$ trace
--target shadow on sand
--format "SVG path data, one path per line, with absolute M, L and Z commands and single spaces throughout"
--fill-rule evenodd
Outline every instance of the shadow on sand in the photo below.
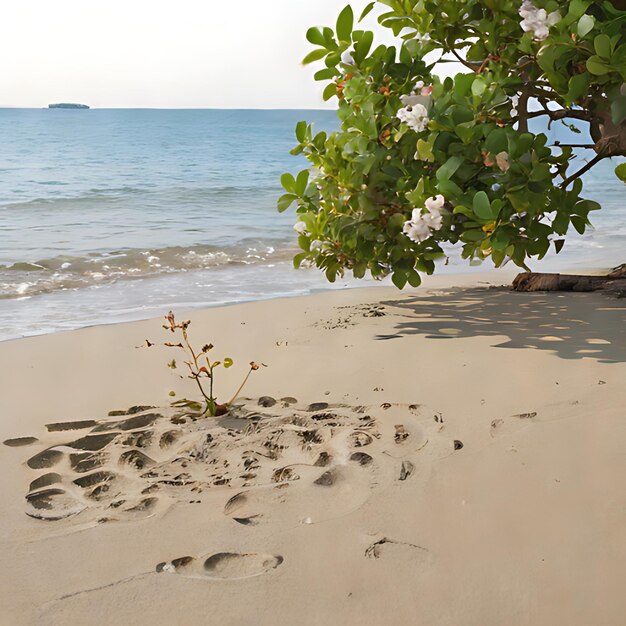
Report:
M 413 334 L 423 335 L 430 339 L 447 339 L 483 336 L 503 336 L 508 338 L 493 347 L 512 348 L 533 348 L 550 351 L 564 359 L 580 359 L 586 357 L 609 363 L 626 362 L 626 301 L 595 293 L 563 293 L 559 292 L 519 293 L 504 287 L 490 288 L 455 289 L 402 300 L 391 300 L 381 303 L 406 311 L 406 320 L 396 325 L 396 333 L 376 336 L 380 340 L 390 340 Z

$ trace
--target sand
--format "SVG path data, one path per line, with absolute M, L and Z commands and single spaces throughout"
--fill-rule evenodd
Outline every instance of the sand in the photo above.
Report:
M 626 304 L 600 294 L 518 294 L 494 285 L 511 279 L 504 274 L 438 278 L 420 289 L 402 292 L 387 287 L 347 290 L 191 312 L 190 334 L 197 343 L 213 342 L 216 356 L 236 360 L 217 382 L 222 401 L 235 390 L 251 359 L 267 365 L 254 372 L 234 410 L 223 418 L 200 418 L 193 410 L 169 406 L 172 400 L 197 396 L 193 384 L 165 366 L 174 353 L 144 342 L 167 339 L 159 320 L 98 327 L 0 343 L 0 457 L 2 477 L 0 624 L 247 624 L 622 625 L 626 608 L 626 493 L 622 485 L 626 469 Z

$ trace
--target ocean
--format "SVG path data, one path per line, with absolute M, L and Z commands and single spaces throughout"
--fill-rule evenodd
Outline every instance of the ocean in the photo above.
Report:
M 90 110 L 0 109 L 0 340 L 98 324 L 141 319 L 185 309 L 307 293 L 314 290 L 374 284 L 346 278 L 331 286 L 316 269 L 293 270 L 291 259 L 296 249 L 293 210 L 280 215 L 275 208 L 281 172 L 301 170 L 307 162 L 288 153 L 295 144 L 294 125 L 302 118 L 327 131 L 338 126 L 334 111 L 94 109 Z M 591 216 L 596 229 L 581 237 L 572 232 L 561 254 L 532 265 L 533 269 L 608 267 L 626 261 L 626 197 L 624 185 L 612 174 L 616 163 L 605 162 L 585 176 L 586 196 L 602 203 L 604 208 Z M 442 272 L 473 271 L 455 255 Z M 552 138 L 564 139 L 565 128 L 552 130 Z

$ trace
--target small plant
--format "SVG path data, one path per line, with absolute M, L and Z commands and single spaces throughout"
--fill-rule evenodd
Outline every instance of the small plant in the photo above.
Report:
M 202 395 L 205 404 L 203 414 L 210 416 L 217 416 L 225 414 L 239 395 L 252 372 L 259 369 L 259 365 L 253 361 L 249 363 L 250 368 L 231 400 L 222 404 L 218 403 L 215 393 L 215 373 L 220 366 L 228 370 L 234 363 L 232 358 L 228 357 L 218 360 L 211 360 L 209 354 L 214 347 L 212 343 L 206 344 L 198 351 L 194 350 L 189 340 L 188 329 L 191 323 L 189 320 L 177 323 L 173 312 L 171 310 L 165 318 L 168 323 L 163 325 L 164 329 L 174 334 L 180 333 L 181 340 L 177 342 L 164 342 L 164 346 L 172 348 L 178 348 L 183 350 L 186 356 L 184 363 L 189 370 L 188 378 L 195 381 Z M 173 405 L 186 406 L 193 408 L 201 409 L 203 404 L 185 399 L 174 402 Z M 169 369 L 178 369 L 176 359 L 172 359 L 168 364 Z M 155 345 L 146 339 L 146 347 Z

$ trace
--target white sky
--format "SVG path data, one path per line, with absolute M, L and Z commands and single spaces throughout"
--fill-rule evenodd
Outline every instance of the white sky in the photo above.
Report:
M 305 39 L 306 29 L 313 25 L 333 25 L 346 0 L 100 0 L 3 0 L 0 6 L 0 105 L 40 107 L 52 102 L 83 102 L 95 107 L 319 108 L 326 106 L 321 99 L 322 84 L 311 80 L 316 66 L 302 67 L 299 62 L 312 47 Z M 367 0 L 351 1 L 357 16 Z

